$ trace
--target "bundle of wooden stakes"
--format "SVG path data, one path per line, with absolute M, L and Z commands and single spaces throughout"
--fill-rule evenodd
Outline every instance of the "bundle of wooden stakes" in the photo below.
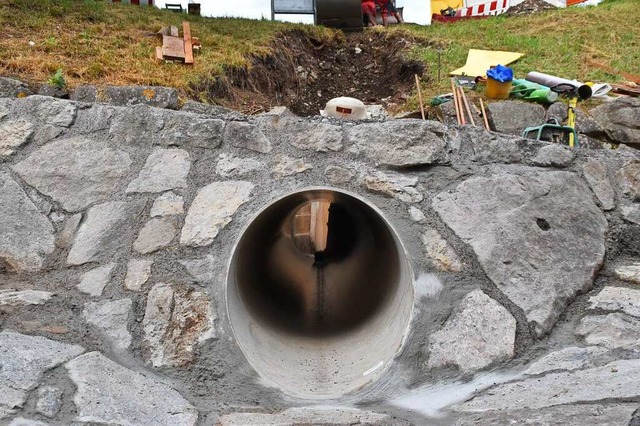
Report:
M 467 116 L 468 116 L 470 124 L 475 127 L 476 125 L 468 100 L 462 87 L 456 85 L 455 78 L 451 77 L 451 86 L 456 113 L 456 117 L 458 124 L 463 125 L 467 124 Z M 485 129 L 490 130 L 490 128 L 482 99 L 480 99 L 480 103 L 481 115 Z M 476 110 L 475 105 L 471 104 Z
M 191 36 L 191 31 L 189 22 L 183 21 L 183 37 L 179 37 L 178 28 L 174 26 L 168 27 L 164 27 L 157 33 L 158 37 L 162 42 L 162 46 L 156 46 L 156 58 L 161 61 L 172 61 L 183 62 L 186 64 L 194 64 L 194 49 L 198 49 L 200 46 L 198 39 Z

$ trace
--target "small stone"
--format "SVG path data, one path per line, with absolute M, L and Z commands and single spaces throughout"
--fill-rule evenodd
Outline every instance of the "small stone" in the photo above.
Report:
M 528 375 L 537 375 L 556 370 L 561 370 L 568 371 L 586 368 L 595 366 L 594 361 L 601 357 L 609 352 L 607 349 L 595 346 L 583 347 L 585 348 L 575 347 L 569 347 L 551 353 L 532 364 L 524 373 Z
M 81 292 L 94 296 L 100 296 L 106 286 L 110 281 L 112 272 L 116 265 L 115 263 L 109 263 L 109 264 L 95 268 L 83 274 L 80 282 L 77 287 Z
M 640 225 L 640 204 L 635 204 L 631 205 L 621 205 L 620 209 L 623 219 L 631 223 L 635 224 Z
M 239 177 L 259 172 L 265 169 L 265 164 L 258 160 L 251 158 L 239 158 L 229 154 L 220 154 L 216 169 L 216 173 L 221 176 L 226 177 Z
M 189 172 L 191 164 L 188 151 L 182 149 L 174 148 L 165 149 L 159 148 L 149 155 L 142 170 L 137 178 L 128 185 L 126 193 L 157 192 L 178 188 L 187 188 L 187 176 Z
M 147 222 L 141 230 L 133 245 L 134 250 L 142 254 L 147 254 L 161 249 L 171 244 L 178 232 L 178 224 L 174 217 L 162 217 L 160 218 L 153 218 Z
M 441 271 L 448 272 L 460 272 L 462 269 L 462 263 L 454 250 L 446 240 L 442 237 L 438 231 L 432 228 L 428 228 L 421 234 L 421 239 L 426 251 L 426 255 L 432 266 Z
M 32 95 L 32 91 L 28 88 L 26 84 L 18 80 L 13 79 L 4 77 L 0 77 L 0 98 L 23 98 L 27 96 Z
M 17 307 L 31 305 L 42 305 L 53 297 L 54 293 L 44 291 L 32 290 L 22 290 L 20 291 L 12 289 L 0 289 L 0 311 L 2 306 L 6 306 Z
M 620 169 L 619 174 L 623 193 L 629 195 L 630 198 L 635 201 L 640 201 L 640 161 L 635 161 L 626 165 Z
M 58 388 L 50 386 L 41 386 L 38 390 L 38 399 L 36 405 L 36 412 L 50 418 L 55 416 L 61 409 L 63 392 Z
M 86 214 L 86 219 L 80 226 L 76 234 L 73 245 L 67 257 L 67 265 L 79 265 L 90 262 L 110 259 L 119 250 L 130 245 L 132 237 L 134 220 L 141 214 L 145 204 L 145 200 L 126 202 L 108 202 L 91 207 Z
M 211 244 L 221 229 L 231 222 L 233 216 L 239 207 L 250 199 L 250 194 L 254 187 L 252 183 L 244 181 L 228 181 L 224 182 L 214 182 L 199 190 L 186 216 L 180 240 L 180 244 L 192 246 L 205 246 Z
M 154 262 L 153 260 L 139 259 L 131 259 L 128 264 L 126 276 L 124 282 L 125 289 L 132 291 L 140 291 L 142 287 L 148 280 L 151 275 L 151 268 Z
M 0 124 L 0 157 L 6 157 L 15 153 L 16 149 L 26 143 L 28 139 L 32 136 L 34 127 L 33 124 L 25 120 L 16 120 L 14 121 L 7 121 Z
M 189 274 L 199 283 L 203 283 L 212 281 L 214 277 L 215 268 L 214 257 L 211 255 L 209 255 L 204 258 L 198 259 L 193 259 L 183 260 L 179 261 L 186 269 Z
M 481 369 L 499 361 L 514 357 L 515 343 L 516 321 L 507 310 L 480 290 L 473 290 L 460 302 L 459 310 L 448 319 L 440 330 L 430 336 L 429 343 L 430 356 L 428 362 L 429 368 L 435 368 L 453 365 L 458 367 L 464 373 L 472 372 Z
M 47 256 L 55 250 L 53 231 L 53 227 L 46 216 L 42 214 L 23 190 L 11 177 L 8 173 L 0 172 L 0 269 L 4 267 L 9 271 L 18 273 L 27 272 L 35 272 L 41 269 Z
M 0 420 L 5 418 L 15 413 L 17 408 L 23 407 L 27 399 L 29 392 L 36 388 L 44 372 L 53 368 L 84 352 L 83 347 L 58 342 L 38 336 L 30 336 L 5 330 L 0 333 L 0 390 Z
M 344 185 L 352 182 L 355 175 L 352 171 L 346 168 L 337 166 L 329 166 L 325 169 L 324 173 L 328 181 L 333 184 L 338 185 Z
M 108 199 L 128 175 L 131 163 L 131 159 L 126 152 L 110 148 L 108 144 L 100 141 L 78 137 L 67 139 L 57 140 L 47 144 L 13 167 L 14 171 L 29 184 L 45 195 L 60 203 L 66 211 L 75 212 L 83 210 L 90 205 Z
M 533 165 L 545 167 L 566 167 L 573 161 L 574 155 L 573 151 L 569 148 L 564 147 L 556 144 L 549 144 L 541 147 L 536 155 L 530 160 Z
M 178 367 L 186 365 L 193 360 L 195 350 L 198 344 L 210 339 L 217 337 L 214 322 L 216 318 L 211 305 L 207 297 L 204 293 L 182 285 L 158 283 L 149 292 L 143 323 L 146 344 L 151 352 L 150 361 L 154 367 L 169 366 Z
M 614 267 L 614 275 L 619 279 L 628 282 L 636 284 L 640 284 L 640 262 L 634 262 L 636 263 L 624 264 L 619 264 Z
M 302 158 L 297 159 L 284 155 L 278 155 L 276 158 L 276 162 L 272 169 L 272 173 L 274 177 L 279 178 L 301 173 L 311 169 L 313 168 L 310 164 L 306 164 Z
M 85 320 L 99 331 L 117 351 L 124 351 L 130 346 L 132 338 L 127 326 L 132 307 L 132 301 L 129 299 L 123 299 L 107 302 L 86 303 L 82 314 Z
M 583 337 L 586 343 L 592 345 L 600 345 L 610 349 L 625 349 L 637 351 L 640 350 L 640 319 L 620 313 L 612 313 L 607 315 L 588 316 L 583 318 L 576 328 L 576 335 Z
M 71 100 L 89 103 L 93 103 L 97 102 L 97 90 L 96 86 L 90 85 L 80 85 L 73 90 L 70 95 Z
M 422 223 L 426 222 L 426 217 L 422 211 L 417 208 L 413 206 L 410 206 L 408 211 L 410 216 L 411 220 L 417 223 Z
M 622 312 L 635 317 L 640 318 L 640 289 L 634 289 L 623 287 L 618 287 L 606 286 L 596 295 L 589 298 L 590 309 L 596 309 L 608 311 Z
M 364 188 L 374 193 L 397 199 L 404 202 L 411 203 L 423 201 L 423 195 L 415 188 L 418 183 L 418 178 L 414 178 L 394 173 L 386 173 L 379 171 L 376 171 L 364 177 L 363 184 Z
M 65 88 L 58 87 L 48 84 L 42 84 L 38 89 L 37 94 L 39 95 L 52 97 L 64 99 L 69 99 L 69 91 Z
M 174 389 L 152 378 L 126 368 L 109 359 L 97 352 L 90 352 L 65 364 L 71 379 L 77 387 L 74 402 L 77 409 L 77 421 L 87 423 L 130 425 L 177 425 L 192 426 L 196 424 L 198 415 L 194 407 Z
M 56 240 L 56 246 L 60 248 L 64 248 L 68 247 L 72 244 L 74 237 L 82 218 L 82 214 L 78 213 L 70 216 L 65 220 L 64 226 L 62 230 L 58 236 Z
M 235 147 L 262 153 L 269 153 L 272 149 L 271 143 L 259 128 L 254 125 L 244 122 L 233 121 L 226 124 L 223 137 L 225 142 Z
M 615 193 L 611 185 L 607 176 L 606 164 L 602 160 L 590 159 L 584 164 L 582 169 L 585 177 L 590 187 L 598 199 L 604 210 L 611 210 L 615 208 Z
M 167 192 L 156 198 L 151 209 L 150 216 L 153 217 L 169 216 L 174 215 L 179 215 L 184 213 L 184 204 L 183 197 L 171 192 Z

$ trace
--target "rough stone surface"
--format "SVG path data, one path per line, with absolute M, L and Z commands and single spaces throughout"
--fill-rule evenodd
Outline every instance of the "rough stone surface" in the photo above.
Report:
M 351 127 L 345 130 L 346 138 L 351 147 L 350 151 L 362 154 L 379 164 L 398 167 L 406 167 L 433 164 L 445 164 L 449 161 L 444 138 L 446 131 L 441 123 L 418 120 L 404 120 L 400 122 L 392 121 L 386 122 L 365 124 Z
M 507 297 L 523 310 L 538 337 L 549 331 L 568 302 L 579 292 L 591 288 L 593 277 L 602 264 L 605 250 L 604 239 L 607 223 L 602 213 L 592 200 L 588 189 L 576 175 L 566 172 L 544 172 L 524 171 L 518 174 L 502 173 L 489 177 L 476 177 L 463 182 L 453 191 L 440 193 L 432 205 L 445 223 L 463 240 L 471 245 L 487 275 Z
M 296 158 L 290 157 L 286 155 L 280 155 L 275 158 L 275 163 L 272 169 L 272 175 L 277 178 L 281 178 L 283 177 L 290 176 L 301 173 L 311 169 L 313 167 L 309 164 L 305 163 L 302 158 Z
M 219 420 L 219 426 L 230 426 L 251 425 L 274 426 L 319 425 L 334 426 L 390 424 L 391 420 L 387 415 L 352 408 L 340 407 L 301 407 L 299 408 L 293 408 L 277 413 L 234 413 L 221 416 Z
M 124 282 L 125 289 L 133 291 L 140 291 L 143 285 L 147 282 L 151 275 L 151 268 L 154 262 L 153 260 L 141 259 L 131 259 L 127 266 L 127 271 Z
M 109 263 L 109 264 L 95 268 L 83 274 L 81 281 L 77 287 L 82 292 L 94 296 L 100 296 L 111 278 L 112 272 L 116 265 L 115 263 Z
M 581 336 L 587 344 L 594 345 L 600 345 L 610 349 L 629 349 L 637 351 L 640 350 L 640 320 L 631 316 L 619 313 L 612 313 L 607 315 L 587 316 L 582 319 L 576 329 L 576 335 Z
M 632 205 L 624 205 L 620 206 L 620 210 L 623 218 L 627 221 L 634 224 L 640 225 L 640 204 L 634 204 Z
M 488 131 L 482 128 L 469 127 L 465 132 L 459 132 L 457 136 L 453 138 L 450 144 L 455 149 L 464 151 L 467 147 L 471 148 L 472 155 L 471 159 L 478 164 L 486 164 L 499 163 L 510 164 L 523 162 L 525 157 L 524 153 L 517 142 L 513 137 Z
M 532 364 L 524 373 L 528 375 L 536 375 L 550 372 L 556 370 L 570 371 L 594 366 L 593 361 L 608 353 L 608 349 L 594 346 L 585 347 L 583 348 L 574 346 L 562 349 L 549 354 Z
M 418 178 L 408 177 L 399 174 L 374 171 L 363 178 L 363 184 L 364 188 L 374 193 L 397 199 L 404 202 L 413 203 L 422 201 L 424 197 L 416 188 L 418 182 Z
M 31 419 L 27 419 L 23 417 L 16 417 L 7 425 L 10 426 L 48 426 L 48 424 L 43 422 Z
M 263 133 L 257 126 L 248 123 L 240 122 L 230 122 L 226 124 L 223 137 L 225 142 L 230 144 L 235 147 L 262 153 L 269 153 L 272 149 L 271 143 Z
M 290 118 L 276 118 L 269 121 L 268 131 L 267 136 L 274 142 L 288 144 L 302 150 L 310 150 L 318 152 L 339 151 L 343 149 L 342 136 L 342 129 L 338 126 L 322 123 L 312 123 Z
M 97 91 L 97 87 L 92 85 L 80 85 L 73 90 L 70 95 L 70 99 L 76 101 L 89 103 L 93 103 L 97 102 L 98 95 Z
M 105 100 L 112 105 L 123 106 L 130 106 L 138 104 L 145 104 L 153 107 L 174 109 L 178 109 L 178 92 L 175 88 L 152 86 L 107 86 L 105 90 Z
M 42 84 L 38 89 L 37 94 L 40 95 L 45 96 L 65 99 L 69 99 L 69 93 L 67 89 L 58 87 L 52 85 L 46 84 Z
M 6 173 L 0 171 L 0 236 L 0 267 L 5 266 L 8 270 L 16 272 L 33 272 L 41 269 L 47 256 L 53 252 L 55 248 L 54 243 L 53 228 L 46 216 L 42 214 L 16 182 Z
M 467 402 L 455 407 L 459 411 L 512 410 L 528 408 L 533 409 L 579 402 L 591 402 L 612 398 L 637 398 L 640 394 L 640 360 L 617 360 L 604 366 L 568 372 L 551 373 L 541 377 L 533 377 L 518 381 L 498 385 L 493 387 Z
M 219 120 L 204 118 L 190 114 L 181 114 L 166 115 L 166 120 L 163 120 L 163 129 L 153 136 L 154 143 L 166 146 L 191 146 L 199 148 L 212 149 L 219 147 L 222 142 L 222 133 L 224 126 L 224 122 Z
M 623 264 L 619 264 L 614 267 L 614 273 L 617 278 L 621 280 L 636 284 L 640 284 L 640 261 L 635 263 Z
M 57 366 L 82 353 L 84 349 L 79 346 L 56 342 L 42 337 L 25 335 L 5 330 L 0 333 L 0 386 L 0 420 L 5 418 L 15 412 L 15 409 L 23 406 L 27 399 L 28 393 L 36 387 L 41 376 L 44 372 Z
M 615 208 L 615 193 L 611 185 L 607 176 L 606 164 L 601 160 L 591 159 L 584 164 L 582 169 L 586 180 L 602 206 L 604 210 L 611 210 Z
M 31 290 L 22 290 L 20 291 L 12 289 L 0 289 L 0 311 L 2 306 L 8 306 L 17 307 L 31 305 L 41 305 L 45 303 L 53 297 L 54 293 L 45 291 Z
M 600 125 L 605 129 L 615 142 L 636 145 L 640 145 L 640 99 L 627 97 L 623 97 L 610 102 L 606 102 L 591 110 L 591 114 Z
M 38 399 L 36 405 L 36 410 L 38 413 L 50 418 L 55 416 L 61 408 L 63 392 L 58 388 L 50 386 L 41 386 L 38 390 Z
M 328 181 L 333 184 L 345 184 L 351 182 L 355 176 L 354 172 L 346 168 L 338 166 L 329 166 L 325 169 L 324 173 Z
M 619 173 L 620 179 L 622 185 L 623 193 L 628 195 L 632 199 L 635 201 L 640 201 L 640 161 L 635 161 L 626 165 L 621 169 Z
M 87 302 L 83 311 L 83 316 L 87 322 L 96 328 L 106 339 L 110 343 L 111 347 L 119 351 L 125 351 L 131 343 L 132 338 L 128 328 L 128 322 L 132 307 L 132 302 L 129 298 L 107 302 Z
M 216 173 L 223 177 L 240 177 L 255 173 L 267 169 L 264 163 L 258 160 L 251 158 L 242 158 L 236 157 L 231 154 L 220 154 L 216 167 Z
M 410 216 L 411 220 L 417 223 L 422 223 L 426 222 L 426 217 L 423 212 L 419 209 L 413 206 L 410 206 L 408 211 Z
M 131 164 L 131 160 L 128 154 L 122 151 L 111 148 L 101 141 L 77 137 L 50 142 L 13 167 L 16 172 L 29 184 L 62 205 L 65 210 L 72 212 L 80 211 L 92 204 L 106 200 L 127 176 Z
M 151 209 L 150 214 L 151 217 L 156 217 L 176 215 L 180 215 L 184 213 L 184 204 L 183 197 L 171 192 L 167 192 L 158 197 L 154 202 Z
M 77 421 L 84 422 L 129 425 L 195 425 L 198 416 L 195 408 L 174 389 L 154 379 L 130 370 L 119 365 L 97 352 L 91 352 L 75 359 L 65 365 L 71 379 L 77 387 L 74 401 L 77 408 Z
M 633 289 L 622 287 L 615 287 L 607 286 L 595 296 L 590 297 L 589 301 L 591 309 L 598 309 L 606 311 L 610 311 L 623 312 L 629 315 L 640 318 L 640 289 Z
M 187 188 L 187 176 L 189 172 L 191 164 L 188 151 L 182 149 L 174 148 L 165 149 L 159 148 L 152 152 L 147 159 L 143 168 L 138 177 L 128 185 L 126 192 L 130 193 L 153 192 L 155 193 L 177 188 Z
M 193 277 L 196 282 L 203 283 L 209 282 L 214 279 L 215 265 L 214 261 L 215 259 L 212 254 L 200 259 L 185 259 L 178 262 L 183 265 L 189 274 Z
M 178 367 L 192 362 L 197 345 L 209 339 L 217 337 L 214 322 L 216 318 L 212 306 L 205 294 L 182 285 L 171 285 L 163 283 L 157 283 L 149 293 L 143 321 L 144 339 L 150 351 L 150 361 L 154 367 L 167 366 Z
M 163 217 L 159 218 L 153 218 L 147 222 L 141 230 L 133 244 L 134 250 L 142 254 L 147 254 L 161 249 L 170 245 L 173 240 L 179 231 L 177 221 L 171 217 Z
M 67 263 L 71 265 L 79 265 L 90 262 L 108 259 L 117 251 L 131 242 L 132 223 L 136 217 L 140 215 L 144 207 L 145 201 L 139 201 L 125 202 L 117 201 L 100 204 L 89 209 L 86 219 L 79 227 L 72 247 L 67 258 Z
M 602 404 L 585 404 L 565 405 L 540 409 L 516 409 L 505 411 L 493 411 L 469 416 L 455 422 L 455 426 L 529 425 L 542 426 L 573 425 L 606 426 L 629 425 L 634 412 L 637 408 L 637 404 L 629 403 L 604 403 Z
M 0 98 L 22 98 L 31 95 L 32 91 L 26 86 L 26 84 L 18 80 L 13 79 L 4 77 L 0 77 Z
M 180 244 L 194 246 L 204 246 L 209 245 L 226 225 L 231 222 L 232 217 L 240 206 L 249 200 L 251 192 L 254 186 L 252 183 L 243 181 L 229 181 L 225 182 L 214 182 L 199 190 L 186 216 L 180 239 Z
M 545 111 L 543 107 L 539 105 L 527 102 L 511 101 L 501 101 L 497 102 L 492 102 L 487 105 L 487 111 L 489 119 L 493 129 L 499 132 L 520 136 L 526 127 L 537 126 L 545 122 Z
M 570 148 L 555 144 L 549 144 L 551 145 L 546 145 L 539 149 L 538 153 L 530 160 L 533 165 L 545 167 L 564 167 L 569 165 L 572 161 L 574 157 L 574 153 Z
M 0 123 L 0 157 L 4 157 L 12 155 L 16 149 L 26 143 L 33 133 L 34 125 L 28 121 L 24 120 L 13 120 Z
M 507 310 L 485 294 L 480 290 L 474 290 L 465 297 L 460 303 L 459 310 L 450 317 L 441 329 L 430 337 L 428 367 L 433 368 L 449 366 L 455 366 L 464 372 L 472 372 L 483 368 L 496 362 L 514 357 L 516 321 Z
M 74 123 L 77 113 L 77 108 L 76 104 L 64 100 L 60 100 L 45 96 L 36 95 L 25 99 L 26 103 L 30 108 L 30 112 L 32 112 L 44 122 L 51 126 L 63 128 L 68 128 Z
M 450 272 L 460 272 L 462 269 L 462 262 L 454 250 L 446 240 L 442 237 L 438 231 L 432 228 L 428 228 L 423 231 L 421 238 L 423 244 L 426 251 L 426 255 L 429 262 L 432 266 L 441 271 Z
M 181 110 L 187 112 L 195 113 L 214 117 L 217 119 L 233 121 L 241 121 L 246 119 L 246 116 L 238 112 L 216 105 L 210 105 L 197 102 L 190 100 L 186 101 Z
M 78 213 L 78 214 L 71 215 L 66 218 L 64 225 L 55 242 L 56 246 L 61 248 L 65 248 L 70 246 L 74 240 L 75 234 L 77 230 L 82 218 L 82 214 Z

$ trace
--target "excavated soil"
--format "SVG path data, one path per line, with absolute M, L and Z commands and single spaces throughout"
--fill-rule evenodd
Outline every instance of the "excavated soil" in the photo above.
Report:
M 253 114 L 265 111 L 276 105 L 285 105 L 296 114 L 302 116 L 317 115 L 327 101 L 335 97 L 346 96 L 357 98 L 368 104 L 380 104 L 392 109 L 395 104 L 402 103 L 414 87 L 414 73 L 421 77 L 426 67 L 423 62 L 407 59 L 407 50 L 416 45 L 427 45 L 427 41 L 418 39 L 406 33 L 398 32 L 389 33 L 368 31 L 348 34 L 339 33 L 331 39 L 318 39 L 302 31 L 296 30 L 280 34 L 272 44 L 271 54 L 261 57 L 250 57 L 251 66 L 227 69 L 225 77 L 192 85 L 193 91 L 205 96 L 209 100 L 243 112 Z

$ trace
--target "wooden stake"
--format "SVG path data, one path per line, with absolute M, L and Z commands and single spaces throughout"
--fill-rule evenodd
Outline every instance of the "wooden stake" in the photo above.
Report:
M 194 64 L 192 40 L 190 28 L 190 24 L 188 21 L 184 21 L 183 24 L 184 51 L 185 53 L 185 64 Z
M 417 74 L 414 74 L 417 89 L 419 100 L 420 107 L 422 119 L 425 120 L 425 114 L 423 101 L 420 86 L 420 80 Z
M 464 104 L 466 110 L 470 120 L 471 124 L 475 127 L 475 121 L 465 94 L 463 89 L 461 87 L 460 90 Z
M 457 97 L 457 92 L 454 81 L 454 77 L 450 79 L 452 93 L 453 93 L 456 116 L 457 124 L 461 124 L 461 120 L 459 108 L 459 101 Z
M 462 89 L 462 88 L 458 86 L 456 88 L 458 99 L 459 111 L 460 109 L 461 123 L 462 125 L 466 125 L 467 123 L 463 101 L 462 96 L 463 96 Z
M 484 106 L 484 104 L 482 98 L 480 98 L 480 105 L 483 119 L 484 125 L 487 130 L 490 130 L 490 126 L 489 125 L 488 120 Z

